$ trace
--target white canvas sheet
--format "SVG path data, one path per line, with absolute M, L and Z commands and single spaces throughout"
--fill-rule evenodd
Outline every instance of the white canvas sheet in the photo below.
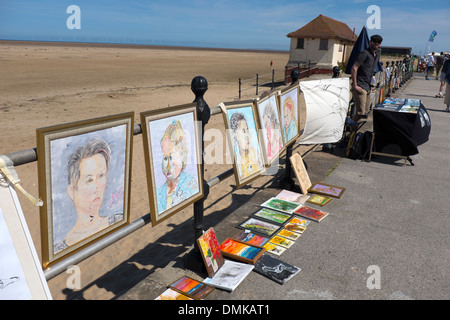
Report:
M 334 143 L 340 140 L 342 136 L 349 104 L 349 78 L 336 78 L 332 79 L 326 79 L 300 82 L 300 87 L 304 95 L 306 106 L 306 121 L 304 130 L 299 143 L 302 144 L 313 144 Z

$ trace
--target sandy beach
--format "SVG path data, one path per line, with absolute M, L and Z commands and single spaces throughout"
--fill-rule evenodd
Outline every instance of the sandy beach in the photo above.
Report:
M 160 47 L 142 48 L 111 46 L 92 46 L 34 43 L 0 42 L 0 114 L 1 118 L 0 154 L 7 154 L 36 147 L 36 129 L 49 126 L 132 111 L 135 111 L 135 123 L 139 123 L 141 112 L 193 102 L 194 97 L 190 87 L 192 78 L 201 75 L 207 79 L 209 88 L 204 97 L 210 107 L 216 107 L 220 102 L 235 101 L 238 97 L 238 78 L 247 79 L 271 73 L 270 61 L 272 61 L 276 79 L 283 77 L 285 65 L 289 56 L 288 52 L 268 52 L 228 50 L 208 50 Z M 68 290 L 66 284 L 69 274 L 60 274 L 48 282 L 54 299 L 114 299 L 150 273 L 163 267 L 193 244 L 192 205 L 156 226 L 148 225 L 79 264 L 81 271 L 81 291 Z M 142 139 L 142 135 L 135 135 L 133 143 L 131 201 L 131 222 L 149 213 L 149 205 Z M 270 176 L 258 179 L 248 187 L 235 191 L 234 178 L 229 178 L 215 187 L 205 203 L 205 218 L 209 214 L 228 207 L 232 201 L 231 192 L 244 194 L 253 192 L 255 188 L 269 180 Z M 34 207 L 24 196 L 18 194 L 37 252 L 41 254 L 39 209 Z M 37 198 L 38 194 L 37 162 L 15 167 L 24 188 Z M 205 179 L 208 180 L 229 169 L 231 165 L 214 164 L 205 166 Z M 224 129 L 222 115 L 211 117 L 207 127 Z M 255 89 L 243 91 L 242 99 L 255 97 Z

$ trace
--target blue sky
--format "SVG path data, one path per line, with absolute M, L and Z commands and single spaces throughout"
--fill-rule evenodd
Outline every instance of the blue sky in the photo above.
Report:
M 371 4 L 380 7 L 380 29 L 368 29 L 369 35 L 377 33 L 382 35 L 385 40 L 382 45 L 411 47 L 416 54 L 423 54 L 427 48 L 428 38 L 434 29 L 438 33 L 430 47 L 434 51 L 450 51 L 450 25 L 448 17 L 450 10 L 450 0 L 403 0 L 391 1 L 348 0 L 342 1 L 320 0 L 280 0 L 276 1 L 260 0 L 149 0 L 143 1 L 89 0 L 0 0 L 0 39 L 23 40 L 104 42 L 117 43 L 215 47 L 224 48 L 289 50 L 289 39 L 285 35 L 300 28 L 321 14 L 345 23 L 358 34 L 372 13 L 367 13 L 367 9 Z M 71 15 L 65 12 L 70 5 L 78 5 L 81 11 L 81 29 L 67 29 L 66 22 Z

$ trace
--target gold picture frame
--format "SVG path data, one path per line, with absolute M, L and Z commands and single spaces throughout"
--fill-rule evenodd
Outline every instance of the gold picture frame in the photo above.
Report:
M 148 189 L 150 205 L 151 220 L 153 227 L 204 196 L 203 185 L 203 173 L 201 165 L 202 159 L 202 148 L 200 132 L 201 128 L 197 112 L 197 104 L 192 103 L 140 113 L 141 119 Z
M 337 198 L 341 198 L 346 189 L 347 188 L 332 185 L 320 182 L 316 182 L 307 190 L 311 193 L 313 193 L 332 197 Z
M 287 147 L 294 143 L 300 135 L 300 89 L 298 85 L 283 89 L 278 96 L 280 116 L 281 121 L 282 135 L 284 142 L 285 147 Z
M 44 203 L 40 208 L 42 253 L 42 263 L 44 268 L 129 223 L 131 175 L 131 165 L 134 123 L 134 112 L 120 114 L 36 129 L 39 184 L 39 194 Z
M 258 132 L 257 115 L 255 105 L 253 100 L 248 100 L 244 101 L 221 103 L 219 105 L 222 110 L 227 136 L 231 156 L 232 154 L 233 165 L 237 188 L 240 188 L 249 183 L 260 176 L 265 170 L 263 154 Z
M 257 118 L 259 134 L 266 166 L 269 167 L 279 159 L 280 154 L 285 150 L 284 141 L 282 134 L 281 121 L 280 116 L 279 101 L 276 93 L 273 93 L 263 98 L 254 101 L 258 116 Z

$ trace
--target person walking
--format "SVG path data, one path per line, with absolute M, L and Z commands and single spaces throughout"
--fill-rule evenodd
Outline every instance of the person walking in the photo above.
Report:
M 426 80 L 430 80 L 429 77 L 430 72 L 433 73 L 435 64 L 434 53 L 433 51 L 430 56 L 427 59 L 427 66 L 426 77 L 425 75 Z

